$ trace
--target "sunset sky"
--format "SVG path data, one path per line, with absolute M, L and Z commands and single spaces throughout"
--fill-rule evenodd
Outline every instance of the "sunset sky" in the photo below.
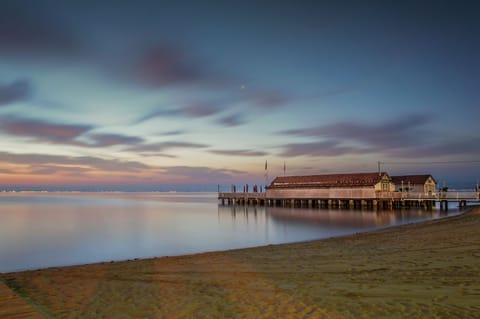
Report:
M 432 173 L 438 182 L 457 187 L 473 187 L 480 178 L 480 6 L 477 1 L 124 1 L 6 1 L 0 3 L 0 188 L 45 188 L 52 187 L 145 190 L 165 189 L 216 190 L 216 184 L 264 183 L 265 161 L 270 179 L 282 174 L 285 160 L 288 175 L 377 171 L 377 161 L 385 162 L 381 169 L 393 174 Z

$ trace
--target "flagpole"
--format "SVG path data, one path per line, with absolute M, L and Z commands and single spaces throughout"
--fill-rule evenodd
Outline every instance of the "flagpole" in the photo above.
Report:
M 265 163 L 265 187 L 268 186 L 268 165 L 266 160 Z

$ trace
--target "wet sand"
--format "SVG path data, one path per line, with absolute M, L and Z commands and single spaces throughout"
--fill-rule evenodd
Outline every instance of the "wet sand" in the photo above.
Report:
M 4 274 L 0 277 L 9 287 L 47 318 L 450 318 L 480 318 L 480 207 L 476 207 L 460 216 L 391 228 L 369 233 L 309 242 L 201 254 L 59 268 Z

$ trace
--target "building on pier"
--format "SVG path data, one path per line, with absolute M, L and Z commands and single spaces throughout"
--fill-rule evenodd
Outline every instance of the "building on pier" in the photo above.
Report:
M 321 207 L 376 207 L 379 205 L 389 205 L 385 199 L 390 198 L 390 194 L 394 193 L 396 187 L 388 174 L 384 172 L 377 172 L 373 173 L 356 173 L 301 176 L 287 176 L 275 178 L 272 182 L 266 189 L 266 201 L 267 205 L 277 206 L 287 206 L 294 207 L 298 206 Z
M 266 189 L 266 198 L 315 198 L 338 199 L 370 199 L 377 198 L 377 193 L 390 192 L 395 192 L 395 186 L 390 176 L 384 172 L 380 173 L 377 172 L 373 173 L 360 173 L 338 174 L 300 176 L 292 176 L 276 177 Z
M 392 176 L 392 181 L 395 185 L 395 191 L 400 192 L 408 192 L 423 193 L 427 195 L 434 195 L 435 193 L 437 183 L 435 179 L 430 175 L 405 175 L 401 176 Z

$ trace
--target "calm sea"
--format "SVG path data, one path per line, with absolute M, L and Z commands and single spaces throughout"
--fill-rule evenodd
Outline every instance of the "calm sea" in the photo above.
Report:
M 271 208 L 236 206 L 219 206 L 215 193 L 1 193 L 0 201 L 0 272 L 4 272 L 107 261 L 160 256 L 169 256 L 219 250 L 312 240 L 361 232 L 389 226 L 442 217 L 460 213 L 455 209 L 451 209 L 446 213 L 440 210 L 426 211 L 414 209 L 399 211 L 386 211 Z

